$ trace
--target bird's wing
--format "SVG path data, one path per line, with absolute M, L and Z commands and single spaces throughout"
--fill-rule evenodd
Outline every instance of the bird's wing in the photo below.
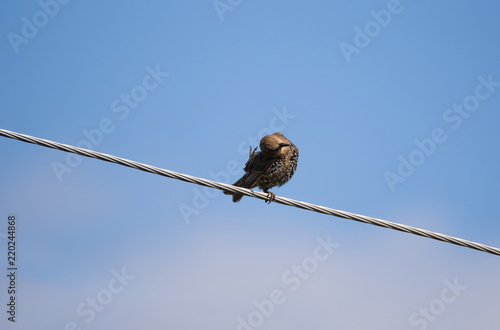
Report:
M 256 153 L 255 156 L 251 157 L 248 161 L 245 167 L 246 174 L 234 185 L 250 188 L 254 188 L 257 182 L 267 171 L 275 161 L 275 159 L 266 157 L 261 153 Z

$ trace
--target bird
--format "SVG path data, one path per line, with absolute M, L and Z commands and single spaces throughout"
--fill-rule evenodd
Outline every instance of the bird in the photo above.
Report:
M 256 151 L 257 147 L 254 149 L 250 148 L 249 158 L 244 167 L 245 174 L 232 185 L 251 189 L 257 187 L 261 189 L 268 194 L 267 203 L 271 203 L 275 199 L 276 195 L 268 190 L 274 187 L 283 185 L 291 179 L 295 172 L 297 167 L 299 152 L 298 148 L 280 132 L 277 132 L 263 137 L 260 142 L 260 151 Z M 244 194 L 224 191 L 225 195 L 232 195 L 232 199 L 234 203 L 239 202 Z

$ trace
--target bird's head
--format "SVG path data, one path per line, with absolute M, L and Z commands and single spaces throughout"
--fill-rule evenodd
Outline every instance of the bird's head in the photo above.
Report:
M 263 153 L 269 156 L 274 157 L 278 157 L 284 155 L 289 151 L 292 144 L 282 133 L 276 131 L 276 133 L 265 136 L 261 139 L 260 144 L 260 148 Z

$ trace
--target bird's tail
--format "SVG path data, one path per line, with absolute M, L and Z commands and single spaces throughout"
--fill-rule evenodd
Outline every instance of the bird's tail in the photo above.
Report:
M 231 195 L 233 196 L 232 199 L 234 203 L 236 203 L 240 201 L 244 195 L 240 193 L 234 193 L 226 190 L 222 192 L 227 195 Z M 244 176 L 234 183 L 233 186 L 248 188 L 247 187 L 245 183 L 246 179 L 246 175 L 244 175 Z

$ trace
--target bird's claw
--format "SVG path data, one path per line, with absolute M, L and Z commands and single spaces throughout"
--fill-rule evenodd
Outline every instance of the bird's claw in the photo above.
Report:
M 268 192 L 267 194 L 266 203 L 270 204 L 271 202 L 275 200 L 276 195 L 272 192 Z
M 256 151 L 258 147 L 254 147 L 256 148 L 252 150 L 252 148 L 250 145 L 250 149 L 249 158 L 251 158 L 253 156 Z

